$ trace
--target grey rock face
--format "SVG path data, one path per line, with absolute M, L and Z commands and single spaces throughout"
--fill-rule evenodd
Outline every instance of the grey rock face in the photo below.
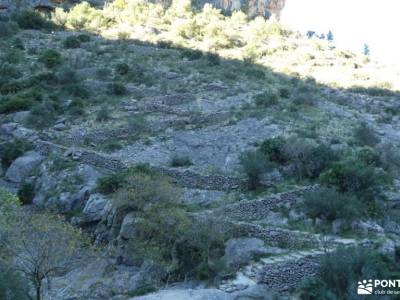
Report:
M 91 222 L 100 221 L 105 214 L 105 207 L 108 202 L 109 202 L 109 199 L 108 199 L 102 195 L 97 193 L 89 196 L 89 198 L 83 210 L 84 218 L 85 222 Z
M 70 211 L 78 205 L 83 205 L 88 198 L 91 191 L 95 188 L 97 179 L 102 175 L 97 170 L 90 166 L 84 164 L 73 167 L 60 170 L 52 170 L 52 166 L 50 162 L 41 166 L 36 182 L 36 188 L 37 192 L 33 200 L 34 204 L 43 207 L 53 209 L 60 212 L 66 212 Z
M 136 217 L 134 213 L 128 213 L 124 218 L 122 223 L 120 232 L 119 236 L 124 239 L 130 239 L 135 237 L 135 229 Z
M 247 263 L 251 260 L 258 256 L 265 255 L 269 252 L 264 243 L 261 239 L 253 238 L 239 238 L 235 239 L 231 239 L 226 243 L 225 254 L 223 258 L 226 264 L 230 266 L 239 266 Z
M 16 183 L 20 183 L 24 181 L 42 161 L 43 157 L 39 154 L 33 151 L 29 151 L 23 156 L 18 158 L 11 164 L 6 173 L 6 179 Z
M 140 268 L 136 267 L 129 267 L 116 264 L 115 260 L 102 258 L 99 258 L 89 262 L 85 265 L 79 266 L 72 271 L 61 277 L 54 278 L 51 283 L 51 289 L 46 288 L 44 299 L 53 300 L 65 300 L 69 299 L 82 300 L 88 300 L 86 299 L 96 300 L 111 299 L 115 295 L 129 294 L 140 288 L 151 285 L 158 286 L 160 278 L 163 274 L 162 270 L 149 263 L 144 263 Z

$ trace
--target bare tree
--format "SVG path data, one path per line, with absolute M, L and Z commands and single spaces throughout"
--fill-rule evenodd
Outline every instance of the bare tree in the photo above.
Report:
M 64 222 L 61 217 L 48 214 L 25 214 L 20 215 L 7 235 L 7 238 L 2 241 L 13 260 L 16 269 L 22 273 L 32 284 L 35 289 L 36 300 L 40 300 L 42 296 L 42 284 L 45 279 L 49 281 L 52 277 L 69 270 L 79 258 L 81 258 L 87 243 L 80 231 L 68 223 Z

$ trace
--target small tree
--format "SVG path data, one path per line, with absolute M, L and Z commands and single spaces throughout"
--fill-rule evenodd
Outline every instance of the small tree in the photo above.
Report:
M 15 269 L 23 274 L 32 284 L 35 290 L 37 300 L 41 300 L 42 290 L 42 283 L 45 279 L 50 280 L 52 277 L 67 271 L 82 254 L 86 242 L 79 230 L 69 224 L 64 222 L 59 216 L 55 216 L 48 214 L 24 214 L 20 213 L 12 227 L 8 231 L 4 238 L 1 242 L 14 263 Z
M 331 30 L 329 30 L 329 32 L 327 34 L 327 39 L 329 42 L 333 42 L 334 38 L 333 34 Z
M 370 54 L 370 49 L 368 44 L 366 43 L 364 43 L 364 48 L 363 52 L 365 56 L 369 56 Z
M 244 172 L 246 173 L 248 180 L 248 186 L 250 190 L 257 189 L 260 185 L 261 177 L 270 167 L 264 155 L 258 151 L 247 151 L 242 153 L 240 157 L 240 163 Z

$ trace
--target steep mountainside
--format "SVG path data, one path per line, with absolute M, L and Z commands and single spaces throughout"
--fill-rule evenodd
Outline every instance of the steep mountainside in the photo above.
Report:
M 239 11 L 228 17 L 208 4 L 200 11 L 193 10 L 190 1 L 174 1 L 168 9 L 159 4 L 117 0 L 103 8 L 80 3 L 67 12 L 57 8 L 51 20 L 29 10 L 22 10 L 10 19 L 4 15 L 0 19 L 0 240 L 0 252 L 5 259 L 0 261 L 0 296 L 21 290 L 50 300 L 205 299 L 314 299 L 309 295 L 316 295 L 321 299 L 355 299 L 357 280 L 368 278 L 392 278 L 399 269 L 400 223 L 400 112 L 399 73 L 390 71 L 368 57 L 337 48 L 332 41 L 306 37 L 273 21 L 262 18 L 249 19 Z M 47 272 L 34 272 L 38 277 L 28 277 L 32 252 L 37 265 L 44 261 Z M 234 8 L 236 2 L 220 1 L 220 5 Z M 3 189 L 18 196 L 22 206 L 18 206 L 17 199 Z

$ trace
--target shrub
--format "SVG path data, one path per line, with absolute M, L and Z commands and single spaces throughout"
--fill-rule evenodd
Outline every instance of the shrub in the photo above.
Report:
M 257 189 L 261 185 L 260 181 L 262 176 L 269 168 L 269 166 L 265 158 L 260 152 L 256 151 L 248 151 L 241 154 L 240 159 L 240 163 L 244 172 L 246 173 L 248 180 L 248 186 L 250 190 Z
M 205 56 L 208 63 L 208 65 L 213 66 L 220 65 L 221 61 L 220 56 L 218 54 L 214 53 L 207 53 L 206 56 Z
M 381 164 L 381 160 L 379 155 L 376 151 L 376 150 L 370 147 L 363 147 L 357 151 L 356 155 L 358 160 L 367 165 L 376 166 L 380 166 Z
M 22 184 L 18 191 L 18 197 L 23 205 L 30 204 L 31 204 L 33 199 L 35 195 L 34 190 L 35 187 L 33 183 L 28 181 Z
M 254 100 L 257 106 L 261 106 L 266 107 L 277 105 L 279 100 L 279 96 L 277 92 L 273 90 L 268 90 L 264 92 L 256 95 L 255 97 L 254 95 Z
M 307 280 L 307 283 L 303 285 L 298 289 L 301 299 L 355 299 L 355 292 L 357 288 L 357 284 L 360 279 L 381 278 L 397 278 L 399 265 L 392 259 L 369 248 L 354 247 L 346 248 L 342 247 L 336 251 L 323 256 L 321 260 L 320 275 L 320 279 L 315 279 Z M 311 298 L 303 297 L 303 295 L 311 295 L 315 295 L 315 298 Z M 316 284 L 320 281 L 322 285 Z
M 189 166 L 193 164 L 191 160 L 188 156 L 184 156 L 174 155 L 171 159 L 170 165 L 173 167 L 176 167 Z
M 256 68 L 245 68 L 244 73 L 247 77 L 258 80 L 266 78 L 265 77 L 265 73 L 263 71 Z
M 1 63 L 0 66 L 0 76 L 1 74 L 0 81 L 0 85 L 2 79 L 17 79 L 21 77 L 22 75 L 22 73 L 13 65 L 9 63 Z
M 108 87 L 110 92 L 115 95 L 119 95 L 119 96 L 123 95 L 127 93 L 127 90 L 124 84 L 120 82 L 112 82 L 114 83 L 110 83 Z
M 84 99 L 88 98 L 90 95 L 90 93 L 88 89 L 84 84 L 80 83 L 73 83 L 75 84 L 70 84 L 65 87 L 65 91 L 66 89 L 69 93 L 71 95 L 77 98 Z
M 308 193 L 304 197 L 304 201 L 300 206 L 307 216 L 313 219 L 318 218 L 332 222 L 337 219 L 343 219 L 347 221 L 351 221 L 366 215 L 366 211 L 367 207 L 362 204 L 357 198 L 356 196 L 337 192 L 335 189 L 323 187 Z
M 6 99 L 5 99 L 0 102 L 0 113 L 7 113 L 26 110 L 30 109 L 33 104 L 33 102 L 31 99 L 27 99 L 18 95 L 16 95 L 10 98 Z
M 52 25 L 49 21 L 42 17 L 39 13 L 29 9 L 27 9 L 20 12 L 19 12 L 15 19 L 19 26 L 20 27 L 24 29 L 48 29 L 52 27 Z
M 102 177 L 97 180 L 97 186 L 96 188 L 98 192 L 106 195 L 111 194 L 115 192 L 120 188 L 122 187 L 125 182 L 125 172 L 119 172 L 114 174 Z
M 289 159 L 285 154 L 283 150 L 284 144 L 285 146 L 286 140 L 282 137 L 275 137 L 266 140 L 260 145 L 259 150 L 265 155 L 268 160 L 279 163 L 285 163 L 289 161 Z
M 40 55 L 39 60 L 41 62 L 48 68 L 53 68 L 62 64 L 62 58 L 61 54 L 57 51 L 53 49 L 50 49 L 45 51 Z
M 115 66 L 115 73 L 122 76 L 128 74 L 130 69 L 128 65 L 125 63 L 120 63 Z
M 68 110 L 71 115 L 79 116 L 80 115 L 84 115 L 85 113 L 84 107 L 84 103 L 81 98 L 74 98 L 68 107 Z
M 379 143 L 379 139 L 375 133 L 372 128 L 365 123 L 361 123 L 354 131 L 354 141 L 359 145 L 364 146 L 368 146 L 372 147 Z
M 185 49 L 181 51 L 181 56 L 188 59 L 189 60 L 196 60 L 200 59 L 203 55 L 202 51 L 199 50 Z
M 287 141 L 284 146 L 284 154 L 290 161 L 293 164 L 296 176 L 300 179 L 309 178 L 313 179 L 319 177 L 320 173 L 332 165 L 333 162 L 337 160 L 337 155 L 331 149 L 331 148 L 323 144 L 322 145 L 318 145 L 311 141 L 304 139 L 292 138 Z
M 368 201 L 373 201 L 376 197 L 381 196 L 382 189 L 391 182 L 390 176 L 385 172 L 370 165 L 366 165 L 366 164 L 353 158 L 350 158 L 334 163 L 331 168 L 321 174 L 320 178 L 320 182 L 328 186 L 336 187 L 341 192 L 346 192 L 353 193 L 361 199 Z
M 2 154 L 2 162 L 7 166 L 9 166 L 14 160 L 22 155 L 27 151 L 31 150 L 32 149 L 32 145 L 28 142 L 24 140 L 18 139 L 11 142 L 6 143 L 3 147 Z
M 25 47 L 23 42 L 20 38 L 16 38 L 12 40 L 12 45 L 15 49 L 24 50 L 25 50 Z
M 64 48 L 68 49 L 72 49 L 79 48 L 81 45 L 81 41 L 79 37 L 75 35 L 71 35 L 73 36 L 68 36 L 63 42 L 63 44 Z
M 8 38 L 14 35 L 18 32 L 19 28 L 17 23 L 9 21 L 8 22 L 0 21 L 0 38 Z
M 100 108 L 101 109 L 97 112 L 96 116 L 96 120 L 99 121 L 106 121 L 110 119 L 110 111 L 108 107 L 108 106 L 105 105 Z
M 75 70 L 69 66 L 65 66 L 61 67 L 56 75 L 57 81 L 58 84 L 67 85 L 75 85 L 79 83 L 79 79 L 77 74 Z
M 37 104 L 32 107 L 31 111 L 27 120 L 27 124 L 32 127 L 39 129 L 42 129 L 47 127 L 53 124 L 56 118 L 56 111 L 55 107 L 53 103 L 49 101 L 45 101 L 47 102 L 39 103 Z
M 91 41 L 91 39 L 90 35 L 86 34 L 80 34 L 76 36 L 78 37 L 77 38 L 80 42 L 85 43 L 86 43 Z
M 287 87 L 283 87 L 279 88 L 279 96 L 283 98 L 290 98 L 291 92 L 289 88 Z

